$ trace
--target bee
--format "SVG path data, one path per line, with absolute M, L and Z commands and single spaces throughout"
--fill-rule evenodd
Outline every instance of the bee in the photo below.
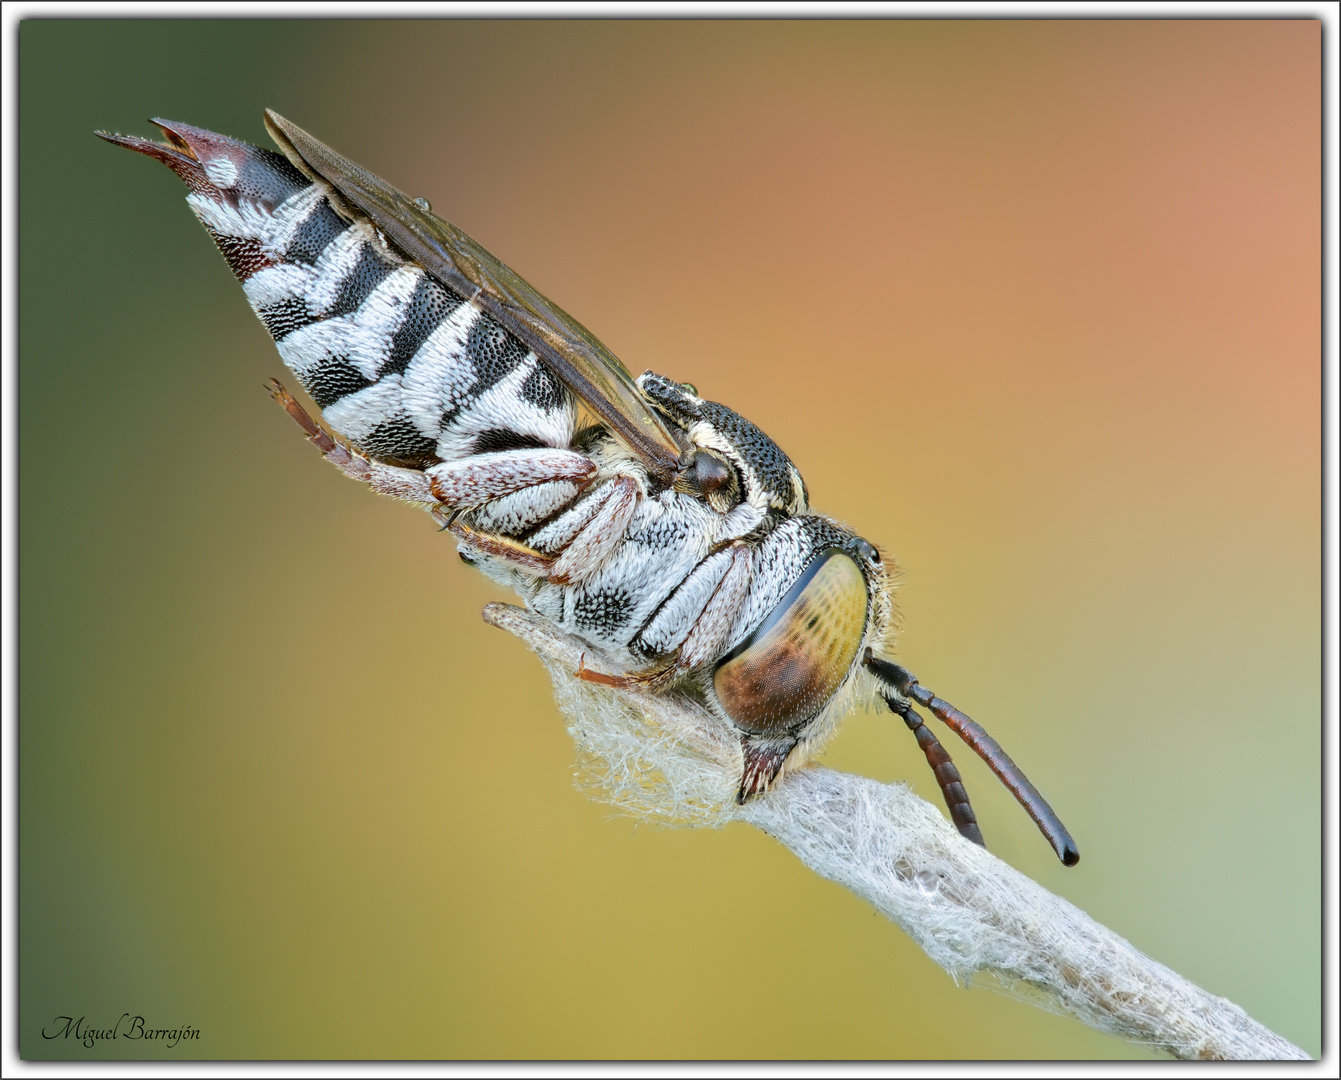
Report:
M 330 463 L 380 493 L 418 504 L 455 537 L 461 559 L 514 590 L 531 610 L 591 648 L 601 667 L 582 666 L 578 677 L 595 684 L 693 693 L 739 737 L 742 765 L 736 799 L 742 805 L 818 755 L 855 702 L 880 698 L 912 730 L 938 780 L 953 822 L 968 840 L 984 843 L 958 769 L 914 706 L 923 706 L 979 753 L 1036 822 L 1064 865 L 1078 862 L 1078 847 L 1042 796 L 980 725 L 926 689 L 906 669 L 882 657 L 894 613 L 887 574 L 878 547 L 813 508 L 799 469 L 763 431 L 726 405 L 701 397 L 695 387 L 649 371 L 636 378 L 591 333 L 461 231 L 433 214 L 427 200 L 407 196 L 270 110 L 265 123 L 281 154 L 185 124 L 155 119 L 167 142 L 100 132 L 102 138 L 165 163 L 187 184 L 189 205 L 215 241 L 291 370 L 339 440 L 317 423 L 280 383 L 268 389 Z

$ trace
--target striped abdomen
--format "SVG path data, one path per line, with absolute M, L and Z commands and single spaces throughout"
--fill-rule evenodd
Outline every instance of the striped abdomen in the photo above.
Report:
M 373 459 L 420 468 L 482 452 L 570 444 L 575 424 L 574 396 L 523 344 L 458 294 L 391 249 L 379 231 L 366 219 L 347 220 L 333 209 L 325 182 L 312 182 L 279 154 L 197 129 L 174 125 L 174 133 L 190 146 L 198 161 L 187 202 L 210 232 L 242 284 L 253 307 L 274 338 L 283 359 L 318 405 L 332 428 Z

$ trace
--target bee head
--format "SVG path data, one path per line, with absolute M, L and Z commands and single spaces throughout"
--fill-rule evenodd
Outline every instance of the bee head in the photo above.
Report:
M 699 398 L 694 387 L 647 371 L 636 382 L 646 398 L 687 434 L 691 447 L 680 459 L 684 483 L 700 492 L 712 507 L 722 513 L 745 501 L 764 513 L 772 510 L 795 516 L 808 510 L 808 494 L 799 471 L 781 449 L 757 426 L 724 405 Z

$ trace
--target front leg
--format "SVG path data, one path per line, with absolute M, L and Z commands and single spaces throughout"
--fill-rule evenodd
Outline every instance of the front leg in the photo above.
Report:
M 721 658 L 750 592 L 756 557 L 750 545 L 738 541 L 702 562 L 679 586 L 635 640 L 636 650 L 646 655 L 662 654 L 663 659 L 644 671 L 616 675 L 588 669 L 584 662 L 575 675 L 584 681 L 620 688 L 648 687 L 656 689 L 698 669 L 707 669 Z M 799 743 L 799 737 L 790 731 L 745 730 L 738 725 L 743 761 L 736 802 L 742 804 L 750 797 L 765 791 L 776 782 L 789 756 Z M 715 691 L 709 697 L 716 701 Z

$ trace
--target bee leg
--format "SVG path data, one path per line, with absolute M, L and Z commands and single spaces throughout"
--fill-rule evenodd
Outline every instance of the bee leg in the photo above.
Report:
M 1078 847 L 1049 804 L 993 738 L 971 718 L 920 685 L 914 676 L 899 665 L 877 658 L 868 650 L 864 662 L 868 671 L 903 699 L 911 700 L 925 707 L 949 727 L 984 760 L 1035 822 L 1064 865 L 1073 866 L 1079 861 Z
M 781 739 L 762 739 L 746 734 L 741 736 L 744 755 L 744 768 L 736 798 L 737 804 L 743 805 L 749 797 L 767 791 L 777 778 L 789 753 L 798 744 L 795 738 Z
M 451 515 L 444 522 L 459 539 L 485 554 L 504 559 L 515 568 L 540 576 L 552 583 L 567 586 L 592 574 L 620 544 L 642 493 L 637 480 L 620 476 L 603 484 L 566 513 L 562 511 L 592 482 L 598 467 L 587 457 L 569 451 L 546 448 L 479 454 L 463 461 L 434 466 L 427 473 L 443 507 L 470 505 L 472 513 L 468 522 Z M 524 540 L 518 539 L 555 514 L 560 515 Z
M 504 560 L 514 568 L 538 576 L 546 576 L 554 562 L 553 557 L 537 551 L 521 542 L 506 536 L 475 529 L 469 524 L 439 510 L 434 509 L 434 517 L 461 542 L 471 549 L 487 556 Z
M 575 675 L 583 681 L 620 688 L 646 687 L 655 690 L 673 681 L 695 666 L 711 661 L 720 655 L 728 634 L 748 594 L 752 554 L 748 545 L 739 543 L 731 546 L 721 557 L 727 564 L 725 571 L 718 570 L 719 579 L 714 589 L 699 605 L 697 611 L 683 610 L 678 612 L 676 621 L 688 624 L 687 635 L 677 649 L 673 644 L 665 649 L 666 654 L 674 652 L 674 659 L 645 671 L 616 675 L 585 668 L 585 659 Z M 762 767 L 754 772 L 766 773 L 759 788 L 752 783 L 747 795 L 766 786 L 777 772 Z M 791 739 L 783 753 L 783 759 L 796 741 Z M 749 757 L 751 744 L 747 744 L 746 752 Z
M 538 575 L 548 575 L 555 559 L 506 536 L 475 528 L 458 519 L 462 508 L 447 506 L 439 496 L 434 477 L 422 471 L 383 464 L 354 453 L 337 441 L 314 420 L 277 380 L 271 380 L 266 390 L 303 429 L 325 458 L 352 478 L 368 484 L 377 492 L 427 506 L 435 519 L 444 530 L 449 530 L 460 540 L 486 555 L 504 559 L 517 568 Z M 497 470 L 496 490 L 504 489 L 515 480 L 518 470 Z M 488 479 L 477 481 L 467 472 L 461 485 L 464 489 L 473 483 L 477 492 L 488 491 Z M 570 497 L 579 490 L 574 486 L 562 493 Z M 571 472 L 587 471 L 570 468 L 571 462 L 564 462 Z
M 564 512 L 582 493 L 583 485 L 569 481 L 549 481 L 524 488 L 509 495 L 502 496 L 470 510 L 469 519 L 474 528 L 480 531 L 518 538 L 532 533 L 544 522 Z M 455 517 L 465 513 L 464 507 L 452 512 Z
M 579 490 L 588 485 L 598 472 L 596 464 L 583 455 L 569 450 L 548 447 L 537 449 L 522 449 L 475 454 L 463 460 L 434 465 L 426 471 L 434 497 L 450 509 L 477 507 L 489 502 L 541 484 L 564 481 L 576 484 Z
M 737 542 L 727 549 L 731 563 L 705 606 L 693 621 L 692 626 L 679 651 L 677 658 L 677 666 L 682 672 L 720 657 L 731 629 L 748 595 L 752 576 L 752 558 L 750 546 Z
M 620 689 L 656 689 L 668 682 L 678 673 L 674 664 L 664 664 L 651 670 L 620 674 L 614 674 L 592 669 L 586 667 L 586 655 L 584 652 L 575 675 L 579 680 Z
M 597 570 L 622 541 L 627 527 L 637 508 L 641 493 L 638 482 L 630 477 L 619 477 L 607 483 L 597 497 L 601 500 L 588 519 L 564 547 L 549 574 L 550 583 L 562 585 L 573 584 L 582 580 Z
M 367 484 L 376 492 L 407 501 L 431 506 L 437 503 L 427 476 L 421 471 L 383 464 L 363 457 L 336 440 L 312 419 L 280 382 L 271 379 L 266 387 L 268 393 L 306 433 L 309 439 L 321 452 L 324 458 L 352 478 Z
M 981 846 L 986 847 L 967 793 L 957 768 L 937 738 L 907 701 L 888 695 L 882 695 L 891 710 L 901 716 L 917 740 L 940 786 L 953 823 L 964 837 Z
M 746 543 L 735 543 L 722 553 L 728 560 L 727 568 L 699 612 L 692 616 L 685 612 L 685 618 L 692 618 L 692 624 L 678 651 L 671 672 L 679 674 L 720 658 L 728 641 L 731 630 L 749 595 L 753 566 L 752 549 Z M 750 797 L 767 790 L 777 779 L 788 756 L 799 741 L 790 736 L 768 738 L 746 732 L 741 735 L 744 764 L 736 799 L 741 805 Z

